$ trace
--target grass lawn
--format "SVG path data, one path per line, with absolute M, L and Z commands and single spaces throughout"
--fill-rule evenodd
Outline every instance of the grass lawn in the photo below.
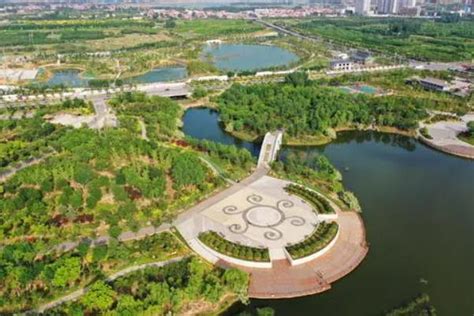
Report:
M 175 30 L 179 33 L 192 33 L 197 35 L 206 36 L 231 35 L 229 34 L 249 33 L 259 31 L 263 29 L 260 25 L 248 21 L 242 20 L 222 20 L 211 19 L 207 20 L 195 20 L 180 22 L 177 26 Z

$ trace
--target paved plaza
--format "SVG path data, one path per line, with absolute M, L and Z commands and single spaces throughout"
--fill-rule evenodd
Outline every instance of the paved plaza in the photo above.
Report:
M 455 155 L 468 158 L 474 159 L 474 146 L 468 143 L 461 141 L 458 137 L 459 134 L 468 130 L 467 123 L 474 120 L 474 114 L 470 113 L 463 116 L 460 121 L 442 121 L 426 126 L 430 135 L 432 136 L 432 139 L 421 138 L 424 142 L 439 150 Z
M 265 176 L 256 181 L 225 199 L 211 206 L 200 214 L 203 218 L 203 229 L 208 228 L 219 232 L 227 239 L 233 242 L 255 247 L 265 247 L 271 249 L 283 248 L 289 244 L 296 243 L 303 240 L 312 233 L 318 222 L 318 217 L 311 207 L 298 197 L 290 195 L 283 189 L 289 182 Z

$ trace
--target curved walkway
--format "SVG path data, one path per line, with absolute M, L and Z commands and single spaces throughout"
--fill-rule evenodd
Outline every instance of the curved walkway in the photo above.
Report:
M 421 134 L 419 139 L 428 145 L 436 149 L 446 153 L 470 159 L 474 159 L 474 146 L 468 143 L 462 141 L 457 137 L 459 134 L 468 130 L 467 125 L 468 121 L 474 121 L 474 114 L 467 114 L 461 117 L 461 121 L 443 121 L 428 125 L 425 125 L 432 139 L 425 138 Z
M 162 267 L 168 264 L 172 263 L 177 262 L 186 257 L 181 256 L 177 257 L 163 261 L 154 262 L 138 265 L 128 267 L 113 274 L 107 277 L 106 280 L 107 282 L 111 282 L 130 273 L 137 271 L 142 270 L 149 267 Z M 67 302 L 76 300 L 86 293 L 89 287 L 85 287 L 77 290 L 71 293 L 50 302 L 42 305 L 37 308 L 35 312 L 39 313 L 43 313 L 47 310 L 55 307 Z

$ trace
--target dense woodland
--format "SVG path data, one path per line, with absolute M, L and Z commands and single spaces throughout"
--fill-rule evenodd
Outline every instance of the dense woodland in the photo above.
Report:
M 373 97 L 362 94 L 348 94 L 336 88 L 309 83 L 303 85 L 281 84 L 268 84 L 248 86 L 235 85 L 221 95 L 218 101 L 222 120 L 227 130 L 239 132 L 243 131 L 252 133 L 256 135 L 262 135 L 269 131 L 283 128 L 289 136 L 316 135 L 326 133 L 329 128 L 344 128 L 356 125 L 368 126 L 373 125 L 388 126 L 406 130 L 417 128 L 419 120 L 427 117 L 426 108 L 430 106 L 429 100 L 419 99 L 414 97 L 400 96 L 393 96 Z
M 82 242 L 76 249 L 65 253 L 54 251 L 48 251 L 44 243 L 40 241 L 32 242 L 20 242 L 5 246 L 0 249 L 0 314 L 30 309 L 40 303 L 47 301 L 81 286 L 85 286 L 94 280 L 102 279 L 107 275 L 131 265 L 161 260 L 186 253 L 185 247 L 170 233 L 163 233 L 142 240 L 123 243 L 114 241 L 106 245 L 91 247 L 90 243 L 86 241 Z
M 120 278 L 109 284 L 99 281 L 93 284 L 85 295 L 78 301 L 60 306 L 49 311 L 49 315 L 82 315 L 82 313 L 116 315 L 160 315 L 175 314 L 181 311 L 187 311 L 191 313 L 205 312 L 214 309 L 219 309 L 217 303 L 229 296 L 237 296 L 246 301 L 248 274 L 235 269 L 224 270 L 217 268 L 213 268 L 194 257 L 188 259 L 173 263 L 161 268 L 151 267 L 145 269 Z M 194 304 L 190 301 L 198 301 L 198 304 Z
M 223 179 L 214 173 L 200 157 L 207 158 L 225 172 L 236 177 L 244 175 L 254 165 L 253 157 L 246 151 L 207 142 L 189 142 L 177 141 L 180 107 L 174 102 L 163 98 L 127 93 L 112 99 L 111 104 L 117 111 L 120 121 L 120 128 L 106 130 L 99 132 L 85 128 L 73 129 L 51 125 L 42 116 L 18 121 L 8 120 L 2 122 L 2 133 L 8 141 L 1 145 L 7 149 L 1 152 L 2 166 L 33 157 L 39 152 L 51 153 L 43 162 L 20 171 L 0 186 L 0 235 L 4 241 L 20 237 L 43 237 L 53 241 L 62 238 L 88 235 L 92 236 L 101 231 L 116 236 L 125 231 L 136 231 L 139 227 L 149 224 L 157 225 L 172 218 L 177 210 L 182 209 L 223 184 Z M 144 120 L 150 141 L 141 139 L 136 120 Z
M 124 130 L 108 130 L 100 133 L 86 129 L 66 131 L 53 145 L 58 154 L 49 158 L 43 163 L 21 171 L 3 185 L 0 204 L 1 219 L 0 234 L 3 238 L 11 238 L 17 236 L 60 236 L 91 233 L 102 224 L 107 224 L 109 230 L 137 230 L 140 225 L 150 221 L 155 224 L 159 224 L 168 216 L 172 215 L 171 210 L 187 205 L 204 193 L 214 189 L 220 182 L 205 167 L 194 153 L 149 143 L 133 137 Z
M 295 25 L 297 29 L 306 33 L 319 36 L 336 43 L 353 47 L 366 48 L 389 55 L 398 54 L 405 57 L 431 61 L 456 61 L 469 60 L 473 59 L 474 43 L 474 21 L 467 19 L 456 21 L 452 21 L 444 19 L 437 20 L 419 19 L 384 18 L 368 18 L 354 17 L 352 18 L 321 18 L 300 22 Z
M 67 111 L 78 114 L 87 112 L 91 105 L 75 100 L 67 100 L 59 105 L 37 110 L 32 118 L 1 121 L 2 149 L 1 161 L 3 167 L 15 167 L 16 163 L 36 157 L 46 157 L 39 163 L 19 171 L 0 185 L 0 236 L 3 244 L 0 250 L 0 307 L 0 313 L 25 310 L 79 287 L 87 285 L 129 265 L 160 260 L 186 253 L 181 243 L 169 234 L 163 234 L 135 242 L 119 243 L 114 238 L 127 231 L 135 231 L 144 226 L 161 224 L 174 218 L 178 210 L 185 208 L 223 184 L 224 180 L 206 165 L 206 160 L 229 175 L 239 178 L 254 166 L 254 159 L 248 151 L 234 147 L 189 139 L 184 141 L 179 131 L 179 121 L 182 111 L 176 102 L 164 98 L 147 96 L 141 93 L 125 93 L 116 96 L 109 102 L 119 116 L 119 128 L 97 131 L 85 128 L 73 129 L 48 123 L 48 115 L 58 111 Z M 112 283 L 112 302 L 105 307 L 99 302 L 102 298 L 86 296 L 79 303 L 59 308 L 55 313 L 69 314 L 69 307 L 91 313 L 113 310 L 120 314 L 126 304 L 134 300 L 134 311 L 176 311 L 189 301 L 204 296 L 211 308 L 225 293 L 245 297 L 248 276 L 235 271 L 210 270 L 208 266 L 193 259 L 156 272 L 177 273 L 172 279 L 166 277 L 168 284 L 159 299 L 157 289 L 150 289 L 150 298 L 145 300 L 142 293 L 135 293 L 134 279 L 151 278 L 151 275 L 134 275 L 129 279 L 130 289 L 125 291 L 123 282 L 117 289 Z M 52 252 L 53 246 L 64 241 L 104 235 L 112 236 L 112 242 L 107 245 L 91 247 L 87 241 L 68 253 Z M 139 121 L 143 122 L 149 139 L 142 139 Z M 97 287 L 109 289 L 110 285 L 98 283 Z M 159 281 L 150 279 L 149 284 Z

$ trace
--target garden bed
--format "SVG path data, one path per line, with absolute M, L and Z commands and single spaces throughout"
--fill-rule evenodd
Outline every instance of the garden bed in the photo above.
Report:
M 313 234 L 301 242 L 285 248 L 293 259 L 297 259 L 305 257 L 315 253 L 325 248 L 336 236 L 338 232 L 339 228 L 338 224 L 335 222 L 326 223 L 328 222 L 321 222 Z
M 268 249 L 266 248 L 258 248 L 241 245 L 231 242 L 225 239 L 217 233 L 213 231 L 208 231 L 206 232 L 200 233 L 198 237 L 200 241 L 210 248 L 222 254 L 239 259 L 250 261 L 263 262 L 268 262 L 270 261 Z
M 315 208 L 318 213 L 323 214 L 336 214 L 334 209 L 326 198 L 322 197 L 321 195 L 302 186 L 293 184 L 291 184 L 284 188 L 286 192 L 296 195 L 307 201 Z

